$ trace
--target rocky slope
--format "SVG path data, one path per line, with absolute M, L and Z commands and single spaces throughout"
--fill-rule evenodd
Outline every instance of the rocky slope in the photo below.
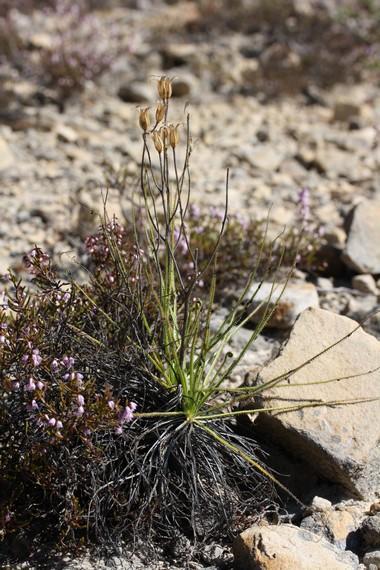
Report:
M 194 147 L 192 158 L 193 201 L 204 207 L 218 207 L 224 204 L 226 169 L 230 168 L 230 210 L 257 219 L 266 219 L 269 210 L 274 232 L 295 223 L 300 188 L 309 188 L 311 220 L 324 228 L 325 274 L 311 276 L 298 271 L 281 311 L 274 330 L 264 333 L 241 365 L 240 381 L 247 371 L 252 375 L 272 358 L 300 313 L 287 346 L 263 374 L 279 374 L 296 366 L 307 351 L 309 357 L 347 331 L 378 306 L 380 291 L 380 87 L 376 73 L 360 73 L 348 56 L 372 42 L 353 24 L 358 42 L 351 50 L 344 47 L 347 36 L 328 19 L 331 43 L 341 37 L 342 58 L 322 56 L 330 48 L 312 36 L 313 22 L 321 21 L 312 2 L 286 2 L 286 27 L 279 27 L 264 13 L 253 27 L 237 23 L 229 13 L 223 28 L 215 11 L 204 12 L 204 3 L 184 2 L 165 4 L 144 1 L 133 7 L 110 6 L 97 14 L 104 27 L 113 26 L 120 53 L 113 65 L 95 84 L 89 81 L 81 95 L 69 97 L 62 106 L 56 91 L 24 72 L 11 58 L 2 61 L 0 91 L 0 184 L 1 208 L 0 237 L 0 273 L 20 268 L 22 255 L 36 244 L 50 251 L 67 271 L 77 271 L 77 259 L 81 254 L 81 240 L 98 226 L 105 188 L 108 188 L 108 211 L 122 217 L 137 186 L 142 142 L 137 125 L 137 105 L 155 105 L 155 78 L 163 74 L 174 76 L 174 111 L 180 122 L 190 109 Z M 380 538 L 376 500 L 380 493 L 378 477 L 380 449 L 377 421 L 380 409 L 378 401 L 351 408 L 320 411 L 276 418 L 270 413 L 252 421 L 252 432 L 278 453 L 274 467 L 285 473 L 292 473 L 305 501 L 320 493 L 309 512 L 291 520 L 302 527 L 252 528 L 239 538 L 234 548 L 238 568 L 317 568 L 313 560 L 330 568 L 359 568 L 359 557 L 367 569 L 380 568 Z M 307 373 L 298 373 L 298 382 L 332 378 L 374 370 L 357 391 L 351 383 L 352 398 L 380 395 L 380 348 L 374 337 L 360 331 L 334 353 L 315 361 Z M 51 17 L 45 19 L 37 14 L 28 18 L 28 52 L 37 56 L 49 40 Z M 229 568 L 232 555 L 215 545 L 202 562 L 190 562 L 188 568 Z M 310 385 L 292 393 L 292 399 L 326 397 L 338 401 L 348 396 L 342 382 L 335 391 L 326 384 L 326 394 Z M 368 333 L 380 337 L 380 317 L 376 314 L 366 323 Z M 290 539 L 303 557 L 281 558 Z M 123 568 L 149 568 L 137 562 L 119 561 Z M 297 31 L 308 22 L 308 36 L 303 39 Z M 280 450 L 285 444 L 291 452 L 291 460 Z M 80 567 L 103 567 L 81 560 Z M 301 45 L 310 46 L 307 59 Z M 328 77 L 320 72 L 328 63 Z M 239 347 L 239 334 L 232 349 Z M 352 63 L 352 74 L 346 72 Z

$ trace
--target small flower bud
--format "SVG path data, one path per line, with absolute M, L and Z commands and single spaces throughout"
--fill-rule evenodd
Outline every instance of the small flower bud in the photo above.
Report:
M 161 153 L 163 150 L 163 142 L 159 133 L 155 131 L 152 136 L 153 136 L 153 140 L 155 148 L 158 153 Z
M 170 144 L 173 149 L 177 146 L 179 142 L 179 138 L 178 129 L 179 125 L 173 126 L 175 125 L 169 125 L 169 140 Z
M 140 109 L 139 116 L 139 124 L 142 130 L 145 132 L 149 129 L 150 123 L 149 107 L 144 108 Z
M 164 103 L 160 102 L 157 104 L 155 116 L 157 124 L 161 122 L 164 119 L 166 110 L 166 106 Z
M 159 79 L 157 88 L 159 97 L 163 100 L 166 101 L 171 97 L 172 93 L 172 80 L 166 76 L 163 76 Z

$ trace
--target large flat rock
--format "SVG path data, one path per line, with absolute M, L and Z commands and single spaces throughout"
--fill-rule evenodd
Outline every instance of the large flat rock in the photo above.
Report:
M 333 481 L 342 484 L 358 497 L 369 496 L 380 489 L 378 444 L 380 440 L 380 400 L 370 402 L 333 406 L 311 407 L 289 412 L 270 411 L 259 414 L 255 422 L 256 429 L 283 447 L 289 452 L 300 457 L 309 464 L 319 473 Z M 350 336 L 281 382 L 282 386 L 278 385 L 263 395 L 259 404 L 265 407 L 282 406 L 292 406 L 305 403 L 380 397 L 380 369 L 368 374 L 380 366 L 380 342 L 360 328 Z M 295 324 L 288 340 L 278 357 L 260 373 L 260 382 L 266 382 L 299 366 L 355 329 L 357 323 L 351 319 L 320 309 L 309 308 L 301 314 Z M 353 378 L 317 384 L 310 383 L 346 377 L 357 375 Z
M 254 526 L 241 533 L 232 546 L 235 557 L 235 567 L 239 570 L 353 570 L 359 567 L 358 559 L 353 553 L 342 551 L 319 536 L 310 532 L 291 525 Z

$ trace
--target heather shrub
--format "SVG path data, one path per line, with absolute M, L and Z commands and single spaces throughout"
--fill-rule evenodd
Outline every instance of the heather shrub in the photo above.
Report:
M 63 97 L 67 97 L 74 90 L 81 90 L 85 85 L 86 81 L 94 80 L 110 67 L 117 54 L 116 48 L 113 42 L 113 29 L 106 30 L 99 19 L 94 13 L 89 13 L 84 2 L 57 1 L 50 10 L 46 12 L 48 17 L 55 23 L 56 27 L 51 47 L 42 51 L 40 59 L 41 72 L 49 86 L 57 87 Z
M 107 281 L 107 295 L 101 279 L 91 287 L 91 301 L 88 292 L 89 286 L 70 286 L 57 280 L 49 258 L 37 247 L 25 259 L 38 290 L 30 294 L 13 275 L 9 277 L 8 293 L 1 312 L 1 370 L 2 392 L 0 412 L 1 420 L 1 480 L 0 517 L 6 532 L 12 534 L 27 526 L 29 535 L 38 541 L 42 527 L 51 529 L 51 540 L 60 536 L 64 544 L 76 528 L 80 536 L 87 525 L 89 501 L 94 498 L 94 483 L 102 471 L 109 468 L 113 453 L 122 455 L 126 441 L 115 435 L 131 417 L 136 403 L 131 401 L 128 386 L 139 380 L 141 355 L 134 347 L 129 345 L 127 328 L 139 327 L 138 315 L 131 314 L 132 306 L 116 282 Z M 114 335 L 114 317 L 125 322 Z M 113 439 L 119 448 L 110 453 Z M 126 255 L 131 262 L 134 254 L 131 249 Z
M 26 1 L 14 10 L 3 10 L 3 17 L 0 16 L 0 41 L 7 48 L 3 50 L 3 56 L 13 63 L 24 75 L 31 77 L 48 87 L 54 88 L 62 100 L 83 89 L 87 82 L 94 80 L 110 68 L 119 52 L 115 40 L 115 29 L 104 24 L 96 13 L 91 10 L 86 0 L 78 0 L 74 3 L 70 0 L 53 0 L 40 4 Z M 30 24 L 32 23 L 43 30 L 49 40 L 30 51 Z

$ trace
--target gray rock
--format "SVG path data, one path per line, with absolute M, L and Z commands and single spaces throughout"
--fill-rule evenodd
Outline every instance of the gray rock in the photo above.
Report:
M 311 512 L 313 513 L 303 519 L 300 526 L 310 531 L 320 535 L 343 550 L 351 549 L 353 533 L 358 530 L 360 524 L 363 520 L 366 503 L 357 502 L 351 505 L 342 503 L 333 507 L 330 502 L 330 507 L 322 510 Z
M 193 75 L 181 72 L 181 73 L 176 74 L 174 69 L 174 73 L 178 78 L 175 79 L 172 84 L 172 96 L 175 98 L 188 97 L 193 94 L 196 90 L 196 82 Z M 173 70 L 170 71 L 173 73 Z
M 379 549 L 377 550 L 373 550 L 366 552 L 363 558 L 363 562 L 367 570 L 379 570 L 380 568 L 380 551 Z
M 13 165 L 15 161 L 14 158 L 13 154 L 8 144 L 4 138 L 0 136 L 0 171 L 5 170 Z
M 332 279 L 324 277 L 318 277 L 317 280 L 317 285 L 318 289 L 320 289 L 324 291 L 330 291 L 334 289 L 334 285 Z
M 257 323 L 262 319 L 269 303 L 270 310 L 274 309 L 274 313 L 266 326 L 283 329 L 288 328 L 293 325 L 297 317 L 306 309 L 310 307 L 319 307 L 319 300 L 317 290 L 313 284 L 303 282 L 289 283 L 280 298 L 279 297 L 283 286 L 280 284 L 275 284 L 274 289 L 272 283 L 264 282 L 260 287 L 249 305 L 249 309 L 257 309 L 251 318 L 252 322 Z M 257 283 L 252 285 L 247 294 L 247 300 L 254 294 L 259 285 Z
M 283 375 L 280 385 L 266 391 L 258 405 L 266 407 L 300 406 L 305 403 L 354 400 L 366 398 L 378 398 L 380 394 L 380 342 L 360 328 L 356 330 L 357 323 L 347 318 L 319 309 L 308 309 L 302 313 L 296 322 L 290 336 L 279 357 L 262 371 L 260 378 L 263 383 Z M 284 413 L 269 412 L 259 414 L 255 421 L 255 429 L 263 433 L 288 450 L 312 465 L 315 470 L 334 482 L 341 483 L 355 495 L 360 497 L 379 490 L 379 478 L 370 474 L 378 470 L 377 444 L 380 438 L 380 401 L 375 401 L 347 405 L 310 407 Z M 294 373 L 287 374 L 298 367 L 302 368 Z M 323 354 L 317 356 L 323 349 L 329 349 Z M 312 361 L 301 367 L 308 359 Z
M 63 124 L 58 124 L 55 130 L 58 141 L 59 140 L 66 143 L 76 143 L 78 139 L 78 135 L 75 130 L 67 125 Z
M 380 501 L 375 501 L 377 502 L 372 503 L 369 510 L 370 514 L 375 515 L 373 514 L 380 513 Z
M 343 552 L 318 535 L 291 525 L 280 525 L 276 526 L 254 526 L 241 533 L 232 546 L 235 557 L 235 566 L 237 570 L 351 570 L 358 569 L 358 558 L 351 552 Z
M 240 149 L 237 154 L 238 158 L 245 160 L 251 164 L 256 169 L 273 172 L 277 170 L 285 159 L 287 155 L 287 149 L 283 147 L 278 148 L 268 143 L 264 143 L 254 147 L 251 146 Z
M 316 496 L 317 497 L 314 497 L 310 508 L 315 512 L 324 512 L 330 510 L 332 507 L 332 503 L 328 500 L 324 498 Z
M 346 246 L 343 256 L 344 262 L 351 268 L 361 273 L 365 273 L 376 274 L 380 272 L 380 199 L 370 201 L 364 201 L 355 208 Z
M 365 166 L 357 155 L 338 149 L 332 144 L 321 147 L 317 152 L 315 162 L 316 167 L 321 171 L 327 174 L 329 178 L 337 178 L 341 177 L 357 183 L 371 179 L 371 170 Z
M 363 540 L 368 547 L 380 548 L 380 513 L 369 516 L 364 520 L 360 529 Z
M 360 295 L 356 297 L 350 297 L 345 312 L 345 314 L 349 317 L 359 321 L 367 317 L 370 313 L 376 309 L 377 305 L 377 298 L 374 294 L 370 295 L 366 294 L 364 295 Z
M 372 275 L 368 274 L 364 274 L 362 275 L 357 275 L 353 277 L 352 282 L 352 287 L 357 290 L 362 292 L 374 295 L 378 295 L 378 289 L 375 280 Z
M 145 83 L 135 82 L 131 82 L 123 85 L 119 88 L 118 95 L 120 99 L 124 102 L 129 103 L 146 103 L 152 101 L 153 95 L 153 91 L 151 87 Z
M 334 120 L 341 121 L 345 122 L 358 117 L 360 114 L 361 109 L 359 105 L 347 100 L 340 100 L 335 103 L 334 108 Z

